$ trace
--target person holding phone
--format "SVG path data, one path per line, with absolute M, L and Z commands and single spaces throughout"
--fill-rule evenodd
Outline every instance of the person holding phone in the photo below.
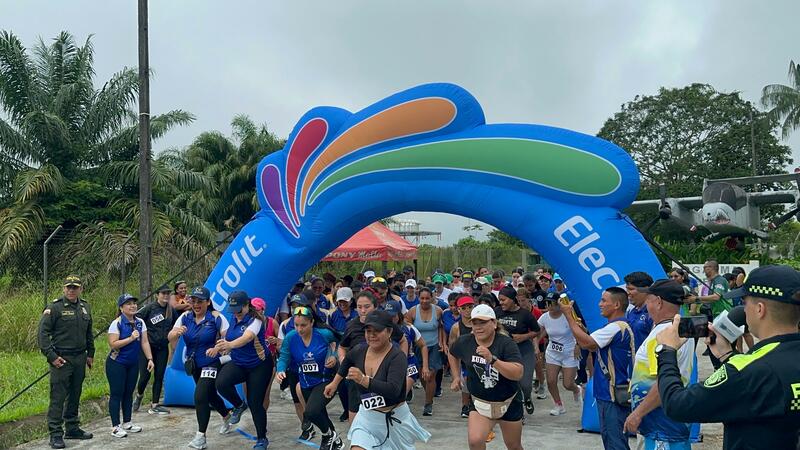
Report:
M 723 449 L 761 448 L 775 450 L 796 450 L 800 431 L 800 357 L 800 335 L 797 330 L 800 319 L 800 273 L 788 266 L 771 265 L 753 269 L 742 288 L 723 294 L 728 297 L 743 297 L 747 325 L 751 333 L 761 340 L 745 354 L 740 354 L 710 324 L 706 343 L 711 351 L 723 364 L 705 382 L 684 386 L 678 363 L 678 352 L 687 342 L 677 334 L 681 316 L 675 315 L 672 323 L 657 335 L 658 388 L 663 410 L 670 419 L 681 422 L 724 423 Z

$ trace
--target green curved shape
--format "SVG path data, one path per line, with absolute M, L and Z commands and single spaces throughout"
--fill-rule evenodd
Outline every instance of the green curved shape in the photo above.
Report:
M 621 175 L 614 165 L 601 157 L 576 148 L 550 142 L 515 138 L 478 138 L 472 139 L 442 141 L 401 148 L 370 156 L 346 165 L 327 176 L 313 191 L 309 198 L 310 205 L 320 194 L 334 185 L 351 177 L 376 171 L 414 168 L 468 170 L 516 178 L 560 191 L 583 196 L 603 196 L 613 193 L 621 184 Z M 535 170 L 543 167 L 549 170 Z

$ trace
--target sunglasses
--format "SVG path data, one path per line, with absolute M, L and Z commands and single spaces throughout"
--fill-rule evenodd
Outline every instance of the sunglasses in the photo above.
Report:
M 309 316 L 313 315 L 309 307 L 302 306 L 300 307 L 295 307 L 293 311 L 293 315 Z
M 458 307 L 459 310 L 463 310 L 472 309 L 474 308 L 474 304 L 470 304 L 466 305 Z

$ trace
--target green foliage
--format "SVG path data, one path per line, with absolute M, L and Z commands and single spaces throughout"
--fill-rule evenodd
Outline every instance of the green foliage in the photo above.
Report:
M 770 264 L 769 259 L 765 256 L 747 246 L 739 250 L 733 250 L 726 248 L 723 241 L 718 241 L 713 243 L 701 242 L 703 243 L 685 242 L 660 242 L 657 238 L 656 240 L 679 261 L 686 263 L 702 263 L 710 259 L 714 259 L 722 263 L 749 263 L 750 260 L 758 260 L 763 264 Z M 655 249 L 652 249 L 658 258 L 665 270 L 669 270 L 673 265 L 672 261 Z
M 788 77 L 791 85 L 773 84 L 768 85 L 763 88 L 761 102 L 766 107 L 771 108 L 768 114 L 770 118 L 776 121 L 783 121 L 781 128 L 781 134 L 784 139 L 788 138 L 791 132 L 800 126 L 800 66 L 793 61 L 790 61 L 788 73 Z
M 523 248 L 529 247 L 521 240 L 513 236 L 498 229 L 494 229 L 487 234 L 490 243 L 497 243 L 503 245 L 507 245 L 512 247 Z

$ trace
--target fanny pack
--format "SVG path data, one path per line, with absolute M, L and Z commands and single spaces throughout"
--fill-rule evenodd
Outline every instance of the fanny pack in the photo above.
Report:
M 472 400 L 476 411 L 483 416 L 493 420 L 500 419 L 507 412 L 510 405 L 516 396 L 516 393 L 509 398 L 503 401 L 494 401 L 496 402 L 482 400 L 473 396 Z

